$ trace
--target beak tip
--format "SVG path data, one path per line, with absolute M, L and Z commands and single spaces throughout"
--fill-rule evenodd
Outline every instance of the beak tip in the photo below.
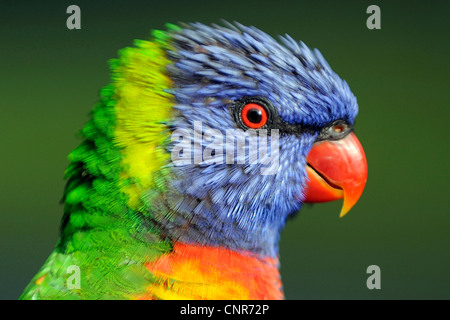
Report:
M 352 199 L 347 196 L 347 198 L 345 193 L 344 191 L 344 200 L 342 208 L 339 215 L 339 218 L 343 218 L 345 215 L 349 213 L 351 209 L 352 209 L 359 199 L 359 197 Z
M 349 211 L 350 210 L 347 210 L 343 208 L 342 207 L 340 214 L 339 213 L 339 218 L 343 218 Z

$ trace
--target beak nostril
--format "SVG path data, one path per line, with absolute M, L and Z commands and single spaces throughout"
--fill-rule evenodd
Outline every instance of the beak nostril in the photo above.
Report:
M 345 127 L 341 125 L 335 125 L 333 128 L 333 130 L 337 133 L 342 133 L 345 129 Z

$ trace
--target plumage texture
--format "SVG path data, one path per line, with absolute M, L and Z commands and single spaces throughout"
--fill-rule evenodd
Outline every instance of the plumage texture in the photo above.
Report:
M 61 238 L 54 251 L 23 293 L 22 299 L 173 299 L 177 298 L 214 299 L 250 298 L 255 299 L 278 299 L 283 297 L 278 270 L 278 240 L 287 217 L 300 210 L 305 177 L 305 158 L 322 127 L 339 118 L 353 123 L 357 113 L 356 100 L 346 84 L 330 68 L 320 53 L 286 36 L 281 38 L 282 45 L 258 29 L 241 25 L 211 26 L 195 23 L 181 26 L 168 25 L 168 31 L 155 31 L 150 41 L 135 41 L 135 47 L 121 50 L 117 59 L 111 61 L 112 83 L 100 91 L 100 101 L 93 110 L 92 117 L 80 133 L 85 140 L 69 156 L 70 164 L 66 172 L 67 184 L 64 196 L 65 208 L 61 228 Z M 262 175 L 259 171 L 268 164 L 248 164 L 249 145 L 243 146 L 247 155 L 242 159 L 236 154 L 230 163 L 223 162 L 225 155 L 216 152 L 208 162 L 175 164 L 171 161 L 171 153 L 178 143 L 170 137 L 177 130 L 193 132 L 189 141 L 193 154 L 201 154 L 211 145 L 205 137 L 209 131 L 226 135 L 226 131 L 239 129 L 228 106 L 244 96 L 261 96 L 269 99 L 285 123 L 304 126 L 310 129 L 300 134 L 282 134 L 276 151 L 279 161 L 274 174 Z M 67 288 L 67 268 L 72 265 L 80 266 L 81 274 L 81 289 Z M 262 137 L 243 132 L 244 137 L 261 143 Z M 274 138 L 267 136 L 268 145 Z

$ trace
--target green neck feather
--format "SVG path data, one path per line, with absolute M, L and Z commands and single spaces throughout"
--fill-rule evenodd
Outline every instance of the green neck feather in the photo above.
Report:
M 91 118 L 80 132 L 84 140 L 69 156 L 70 163 L 65 174 L 67 181 L 63 199 L 65 205 L 61 228 L 61 237 L 55 250 L 24 293 L 21 298 L 83 298 L 87 299 L 106 298 L 129 298 L 143 293 L 148 285 L 155 280 L 144 264 L 171 250 L 172 244 L 161 237 L 159 231 L 152 223 L 151 199 L 165 192 L 170 171 L 166 166 L 170 158 L 164 147 L 170 137 L 166 124 L 172 117 L 172 96 L 164 91 L 171 88 L 172 82 L 166 75 L 166 65 L 171 62 L 165 57 L 166 50 L 170 48 L 169 33 L 154 30 L 152 41 L 135 41 L 135 47 L 122 49 L 118 59 L 111 60 L 112 83 L 100 91 L 100 100 L 91 113 Z M 69 290 L 63 281 L 70 276 L 65 272 L 70 265 L 77 265 L 81 271 L 81 290 Z M 178 27 L 168 25 L 170 31 Z

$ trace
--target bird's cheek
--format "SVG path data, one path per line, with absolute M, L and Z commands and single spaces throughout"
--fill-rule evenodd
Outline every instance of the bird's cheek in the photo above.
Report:
M 344 216 L 356 203 L 359 199 L 364 189 L 367 179 L 367 163 L 364 151 L 359 141 L 354 133 L 351 133 L 344 138 L 336 141 L 323 141 L 315 143 L 307 157 L 307 169 L 308 181 L 305 191 L 305 201 L 310 203 L 331 201 L 344 198 L 343 206 L 339 217 Z

